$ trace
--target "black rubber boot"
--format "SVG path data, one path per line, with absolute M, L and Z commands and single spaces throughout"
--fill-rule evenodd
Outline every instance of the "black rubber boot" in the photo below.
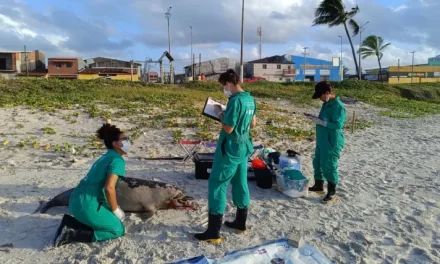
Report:
M 195 238 L 200 241 L 204 241 L 218 244 L 219 243 L 221 242 L 220 231 L 220 230 L 222 223 L 222 219 L 223 215 L 213 215 L 209 214 L 208 222 L 208 226 L 207 230 L 203 233 L 199 233 L 194 235 Z
M 310 193 L 311 192 L 315 192 L 319 194 L 324 194 L 324 181 L 322 180 L 315 180 L 315 183 L 313 187 L 309 188 Z
M 336 184 L 329 182 L 328 183 L 328 191 L 326 197 L 321 201 L 326 204 L 335 201 L 337 199 L 336 192 Z
M 72 216 L 65 214 L 57 231 L 53 242 L 55 247 L 71 242 L 91 242 L 93 238 L 93 229 L 83 224 L 77 220 Z M 91 238 L 88 237 L 91 236 Z
M 236 218 L 233 222 L 227 221 L 224 222 L 225 226 L 238 230 L 240 232 L 245 232 L 246 230 L 246 223 L 248 212 L 248 208 L 244 208 L 244 209 L 237 208 L 236 214 Z
M 65 226 L 62 231 L 61 233 L 55 241 L 54 246 L 57 247 L 75 242 L 85 242 L 83 243 L 91 242 L 93 241 L 94 233 L 94 231 L 92 230 L 74 229 L 67 226 Z

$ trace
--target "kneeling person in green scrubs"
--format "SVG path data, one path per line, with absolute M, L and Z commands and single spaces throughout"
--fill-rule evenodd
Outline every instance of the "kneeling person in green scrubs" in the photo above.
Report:
M 243 91 L 239 84 L 239 78 L 234 70 L 231 69 L 220 75 L 219 81 L 223 87 L 224 93 L 229 99 L 226 109 L 224 113 L 218 107 L 217 112 L 222 124 L 222 129 L 218 140 L 211 173 L 208 182 L 208 204 L 209 210 L 208 229 L 203 233 L 195 234 L 196 240 L 218 243 L 222 241 L 219 234 L 222 223 L 222 219 L 226 206 L 226 194 L 229 183 L 232 183 L 232 191 L 233 203 L 237 207 L 236 218 L 233 222 L 226 221 L 225 225 L 230 228 L 233 228 L 239 231 L 245 231 L 248 211 L 248 207 L 250 203 L 249 191 L 247 181 L 247 169 L 248 159 L 253 150 L 253 144 L 250 135 L 250 129 L 256 126 L 256 106 L 255 101 L 251 95 L 247 92 Z
M 116 187 L 121 177 L 125 177 L 125 162 L 122 156 L 128 152 L 130 148 L 130 142 L 121 130 L 113 125 L 105 124 L 97 131 L 99 138 L 103 140 L 108 151 L 95 162 L 89 172 L 80 182 L 71 195 L 69 203 L 69 209 L 73 216 L 65 215 L 57 231 L 54 243 L 55 246 L 59 246 L 73 242 L 86 242 L 103 241 L 117 238 L 123 236 L 125 232 L 123 222 L 125 215 L 117 203 L 116 196 Z
M 323 81 L 318 83 L 315 87 L 315 92 L 312 98 L 317 100 L 319 97 L 323 104 L 318 117 L 308 115 L 308 117 L 316 123 L 316 142 L 315 155 L 313 161 L 315 185 L 308 190 L 312 192 L 324 193 L 324 181 L 327 180 L 328 184 L 328 189 L 327 194 L 323 200 L 323 203 L 328 203 L 333 201 L 337 198 L 336 193 L 336 187 L 339 182 L 338 169 L 338 161 L 345 142 L 343 130 L 346 117 L 345 107 L 338 97 L 333 92 L 333 87 L 327 82 Z

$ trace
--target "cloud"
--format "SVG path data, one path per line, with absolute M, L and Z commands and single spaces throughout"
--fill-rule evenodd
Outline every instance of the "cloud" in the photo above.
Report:
M 37 49 L 56 54 L 88 54 L 102 52 L 109 53 L 115 51 L 120 51 L 126 48 L 135 45 L 133 41 L 125 38 L 113 39 L 114 35 L 114 31 L 104 21 L 83 18 L 68 10 L 56 7 L 50 9 L 45 13 L 39 13 L 20 2 L 16 1 L 13 5 L 4 5 L 0 4 L 0 31 L 2 35 L 2 40 L 0 47 L 18 49 L 23 45 L 27 45 L 31 49 Z
M 164 14 L 169 6 L 172 6 L 170 23 L 171 47 L 173 55 L 183 63 L 191 62 L 190 54 L 191 32 L 189 26 L 193 26 L 193 45 L 197 60 L 200 52 L 203 60 L 221 57 L 240 58 L 239 50 L 241 27 L 241 1 L 231 0 L 214 1 L 198 0 L 177 1 L 173 0 L 126 0 L 123 4 L 115 0 L 58 0 L 56 4 L 49 0 L 41 0 L 38 8 L 24 0 L 16 0 L 6 4 L 0 4 L 0 34 L 2 34 L 1 48 L 18 49 L 25 45 L 33 49 L 40 49 L 52 55 L 101 56 L 121 57 L 125 56 L 154 57 L 168 49 L 168 34 L 167 21 Z M 321 0 L 246 0 L 244 34 L 245 46 L 244 57 L 246 61 L 259 58 L 257 27 L 262 25 L 263 56 L 279 55 L 287 53 L 301 56 L 303 46 L 309 46 L 309 56 L 328 60 L 335 56 L 340 56 L 340 40 L 339 35 L 343 36 L 343 54 L 345 65 L 354 70 L 353 57 L 350 45 L 343 27 L 312 26 L 315 10 Z M 409 51 L 417 50 L 415 61 L 426 64 L 426 59 L 439 53 L 440 36 L 437 26 L 440 22 L 440 18 L 437 14 L 440 7 L 440 0 L 401 0 L 398 5 L 392 6 L 379 0 L 344 0 L 347 10 L 357 3 L 362 11 L 354 18 L 359 22 L 370 21 L 362 37 L 375 34 L 392 43 L 384 55 L 384 66 L 400 58 L 408 64 Z M 367 59 L 362 61 L 364 69 L 368 67 L 377 67 L 375 59 Z M 359 36 L 352 38 L 354 48 L 358 50 Z

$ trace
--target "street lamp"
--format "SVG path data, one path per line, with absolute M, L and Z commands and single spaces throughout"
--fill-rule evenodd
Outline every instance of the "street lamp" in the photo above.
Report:
M 171 48 L 170 33 L 170 21 L 171 15 L 170 11 L 172 7 L 169 7 L 166 13 L 165 14 L 165 18 L 167 19 L 168 23 L 168 40 L 169 52 L 171 55 Z
M 244 35 L 244 0 L 242 0 L 242 14 L 241 31 L 241 47 L 240 64 L 240 80 L 241 84 L 243 81 L 243 77 L 244 73 L 243 74 L 244 69 L 243 60 L 243 53 Z
M 362 45 L 362 33 L 365 29 L 364 28 L 369 22 L 368 20 L 366 23 L 361 26 L 360 27 L 359 33 L 360 37 L 360 41 L 359 48 L 360 49 Z M 361 58 L 361 54 L 359 51 L 359 80 L 362 80 L 362 75 Z
M 344 80 L 343 79 L 343 70 L 342 61 L 343 57 L 342 44 L 342 37 L 340 34 L 339 36 L 341 40 L 341 49 L 340 64 L 340 81 Z
M 193 29 L 192 26 L 189 26 L 191 30 L 191 59 L 192 63 L 191 68 L 191 75 L 193 79 L 194 77 L 194 65 L 193 50 L 193 44 L 192 29 Z

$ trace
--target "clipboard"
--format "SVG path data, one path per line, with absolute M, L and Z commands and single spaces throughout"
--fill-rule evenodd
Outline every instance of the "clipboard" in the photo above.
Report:
M 209 97 L 208 97 L 205 102 L 205 104 L 202 111 L 202 115 L 220 122 L 220 120 L 216 114 L 214 110 L 214 105 L 218 104 L 221 105 L 222 109 L 222 111 L 224 111 L 226 110 L 226 106 L 216 101 Z

